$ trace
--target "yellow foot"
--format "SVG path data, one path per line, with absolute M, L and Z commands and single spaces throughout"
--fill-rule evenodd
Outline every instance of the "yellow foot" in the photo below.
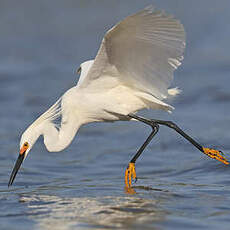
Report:
M 211 158 L 215 159 L 227 165 L 229 164 L 229 162 L 225 156 L 224 158 L 224 155 L 222 151 L 214 150 L 216 149 L 204 148 L 203 146 L 203 152 L 208 156 Z
M 125 186 L 125 193 L 126 193 L 130 195 L 136 194 L 136 191 L 131 187 L 129 187 Z
M 132 186 L 132 179 L 136 181 L 137 180 L 135 168 L 135 163 L 129 163 L 129 164 L 125 172 L 125 182 L 126 188 L 131 188 Z

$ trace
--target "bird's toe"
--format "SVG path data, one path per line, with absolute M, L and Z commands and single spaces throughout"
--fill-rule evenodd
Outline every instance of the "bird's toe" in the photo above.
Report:
M 204 154 L 205 154 L 211 158 L 215 159 L 227 165 L 229 165 L 229 162 L 227 158 L 225 157 L 223 152 L 218 150 L 207 148 L 203 148 L 203 150 Z

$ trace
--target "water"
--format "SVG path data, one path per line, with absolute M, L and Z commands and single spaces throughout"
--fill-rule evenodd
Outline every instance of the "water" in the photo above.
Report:
M 77 75 L 73 74 L 81 62 L 94 57 L 103 35 L 113 24 L 127 15 L 153 3 L 147 0 L 103 1 L 17 1 L 0 1 L 0 26 L 1 30 L 0 49 L 0 125 L 0 142 L 1 146 L 0 165 L 0 229 L 55 229 L 59 230 L 80 229 L 223 229 L 229 229 L 230 201 L 230 168 L 203 155 L 174 132 L 165 127 L 161 128 L 159 133 L 137 162 L 136 167 L 139 180 L 135 185 L 136 195 L 127 195 L 124 190 L 124 171 L 129 161 L 150 131 L 145 125 L 132 122 L 119 122 L 112 124 L 92 124 L 82 127 L 70 147 L 61 153 L 48 153 L 40 139 L 28 156 L 15 181 L 14 185 L 8 189 L 7 185 L 12 168 L 17 157 L 20 134 L 39 114 L 44 111 L 66 90 L 77 82 Z M 185 26 L 187 34 L 187 46 L 184 63 L 176 73 L 175 84 L 184 90 L 181 96 L 170 102 L 177 109 L 171 114 L 157 111 L 144 111 L 139 114 L 149 117 L 173 120 L 186 131 L 206 146 L 214 147 L 230 153 L 230 101 L 229 84 L 230 67 L 229 42 L 230 30 L 229 23 L 229 0 L 182 1 L 184 0 L 166 1 L 155 0 L 153 4 L 177 16 Z

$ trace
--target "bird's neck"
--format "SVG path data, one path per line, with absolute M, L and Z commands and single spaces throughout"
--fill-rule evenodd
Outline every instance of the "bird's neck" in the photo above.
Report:
M 48 151 L 52 152 L 56 152 L 60 151 L 64 149 L 71 143 L 77 132 L 80 126 L 80 123 L 78 126 L 77 122 L 73 123 L 68 122 L 61 125 L 60 129 L 57 129 L 53 123 L 51 122 L 46 122 L 43 128 L 44 143 Z

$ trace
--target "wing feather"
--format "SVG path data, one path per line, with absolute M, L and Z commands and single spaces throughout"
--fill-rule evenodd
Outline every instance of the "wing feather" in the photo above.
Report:
M 141 11 L 124 19 L 107 32 L 103 40 L 100 48 L 93 64 L 87 75 L 81 85 L 81 87 L 86 87 L 96 79 L 110 76 L 118 78 L 120 82 L 131 87 L 133 87 L 143 92 L 153 95 L 159 99 L 165 99 L 168 95 L 168 89 L 173 79 L 173 71 L 180 65 L 183 58 L 183 53 L 185 46 L 185 34 L 183 26 L 179 21 L 161 11 L 154 11 L 153 7 L 148 7 Z

